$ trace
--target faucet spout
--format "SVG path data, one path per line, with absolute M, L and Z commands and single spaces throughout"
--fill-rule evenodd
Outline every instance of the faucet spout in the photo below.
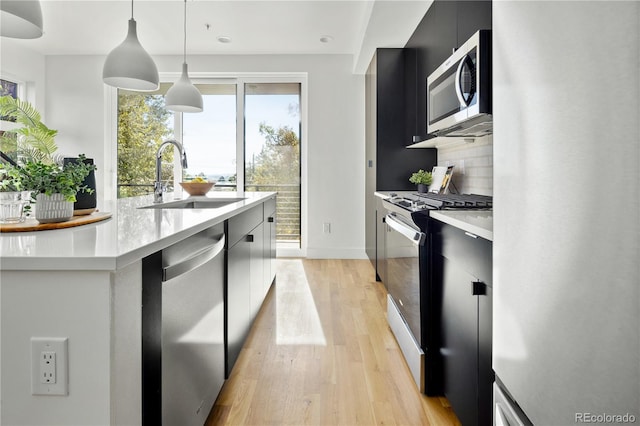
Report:
M 163 201 L 163 197 L 164 187 L 161 180 L 162 158 L 162 154 L 164 150 L 167 146 L 172 145 L 176 147 L 180 153 L 181 159 L 181 165 L 183 169 L 187 167 L 187 159 L 186 152 L 181 144 L 175 140 L 171 139 L 163 142 L 158 148 L 156 155 L 156 164 L 154 188 L 154 203 L 160 203 Z

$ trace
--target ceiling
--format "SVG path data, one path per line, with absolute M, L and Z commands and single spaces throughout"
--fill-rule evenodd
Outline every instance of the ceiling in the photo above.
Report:
M 431 4 L 432 0 L 297 0 L 290 1 L 254 0 L 187 0 L 187 55 L 223 54 L 354 54 L 354 72 L 361 73 L 365 70 L 376 47 L 403 47 Z M 128 20 L 131 16 L 131 2 L 127 0 L 41 0 L 45 34 L 36 40 L 14 40 L 21 45 L 45 55 L 106 55 L 126 37 Z M 140 42 L 151 55 L 166 55 L 183 54 L 183 20 L 184 0 L 136 0 L 132 8 Z M 219 36 L 229 37 L 232 42 L 222 43 L 217 40 Z M 328 44 L 320 41 L 322 36 L 330 36 L 332 40 Z

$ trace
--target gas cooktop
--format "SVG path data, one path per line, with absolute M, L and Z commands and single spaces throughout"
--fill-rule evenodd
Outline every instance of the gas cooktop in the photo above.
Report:
M 445 209 L 483 209 L 488 210 L 492 209 L 492 197 L 488 196 L 473 194 L 446 194 L 424 193 L 418 193 L 404 194 L 400 196 L 392 192 L 386 201 L 412 212 L 424 210 Z

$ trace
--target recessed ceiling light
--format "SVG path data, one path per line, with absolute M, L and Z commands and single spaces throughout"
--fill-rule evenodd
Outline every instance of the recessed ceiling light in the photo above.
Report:
M 233 40 L 230 37 L 226 36 L 218 36 L 217 39 L 220 43 L 229 43 Z
M 328 43 L 332 41 L 333 41 L 333 37 L 329 35 L 324 35 L 319 38 L 320 42 L 324 43 Z

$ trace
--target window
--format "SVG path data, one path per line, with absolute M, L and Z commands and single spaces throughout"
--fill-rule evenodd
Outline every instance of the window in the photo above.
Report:
M 159 146 L 164 140 L 174 138 L 174 114 L 165 109 L 164 95 L 171 84 L 162 84 L 157 92 L 138 92 L 122 90 L 118 90 L 117 151 L 117 194 L 119 198 L 143 195 L 153 193 L 155 174 L 155 154 Z M 164 182 L 173 183 L 173 172 L 170 161 L 173 153 L 168 149 L 164 156 L 167 164 L 163 167 L 162 178 Z
M 201 176 L 212 182 L 216 182 L 214 190 L 236 191 L 237 170 L 236 157 L 236 84 L 196 84 L 203 96 L 203 113 L 182 114 L 182 140 L 188 156 L 188 166 L 186 178 Z
M 132 92 L 119 90 L 117 100 L 118 119 L 117 136 L 117 193 L 119 198 L 152 193 L 155 176 L 155 152 L 164 140 L 172 138 L 182 143 L 188 156 L 188 167 L 182 176 L 175 175 L 171 150 L 167 150 L 163 156 L 162 179 L 170 192 L 177 185 L 177 181 L 200 176 L 216 183 L 214 191 L 273 191 L 278 193 L 277 204 L 278 221 L 276 227 L 279 247 L 300 249 L 302 237 L 301 142 L 302 117 L 301 113 L 302 83 L 262 81 L 256 78 L 212 79 L 194 81 L 203 96 L 204 112 L 194 114 L 173 114 L 164 107 L 164 95 L 171 85 L 163 83 L 157 92 Z

